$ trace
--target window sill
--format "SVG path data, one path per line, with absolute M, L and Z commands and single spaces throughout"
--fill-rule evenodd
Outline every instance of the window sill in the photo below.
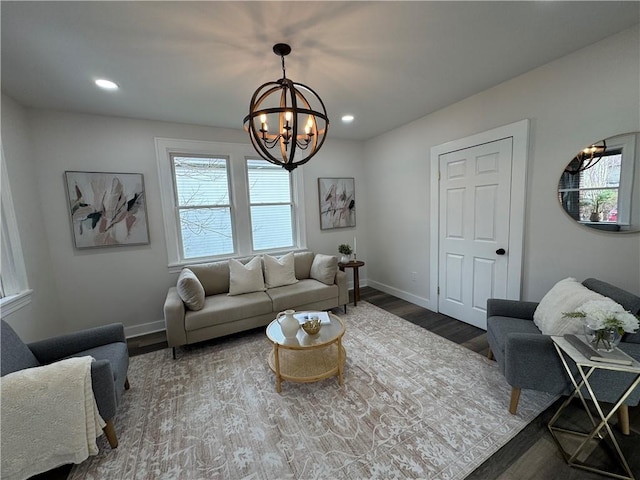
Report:
M 0 299 L 0 309 L 2 313 L 2 317 L 9 315 L 17 311 L 31 303 L 31 299 L 33 290 L 26 290 L 18 294 L 9 296 L 4 298 Z
M 244 255 L 231 255 L 205 259 L 199 258 L 201 259 L 186 260 L 181 262 L 168 264 L 168 269 L 170 273 L 178 273 L 185 267 L 189 265 L 198 265 L 228 260 L 232 258 L 238 259 L 268 254 L 274 256 L 280 256 L 290 252 L 301 252 L 309 250 L 303 247 L 289 247 L 291 248 L 266 251 L 259 251 Z

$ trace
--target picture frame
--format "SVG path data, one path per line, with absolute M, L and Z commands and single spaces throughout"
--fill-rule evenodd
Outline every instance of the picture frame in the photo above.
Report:
M 144 179 L 142 173 L 121 173 L 74 171 L 65 171 L 64 175 L 74 246 L 79 249 L 150 244 L 149 235 L 144 184 Z
M 352 176 L 345 178 L 318 178 L 319 205 L 320 215 L 320 226 L 321 230 L 341 228 L 350 228 L 356 226 L 355 180 Z

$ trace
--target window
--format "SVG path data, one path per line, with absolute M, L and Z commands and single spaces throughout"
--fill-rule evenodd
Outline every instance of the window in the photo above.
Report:
M 184 259 L 230 254 L 234 252 L 229 189 L 228 158 L 221 158 L 186 156 L 171 154 L 174 178 L 176 208 L 180 227 L 180 242 Z
M 253 250 L 267 250 L 293 246 L 293 208 L 291 182 L 289 173 L 281 167 L 270 163 L 264 160 L 248 159 L 247 165 L 252 232 Z
M 280 167 L 258 158 L 251 145 L 210 142 L 199 142 L 157 138 L 156 146 L 169 265 L 176 268 L 184 264 L 210 261 L 216 259 L 250 255 L 258 252 L 276 253 L 305 247 L 301 183 L 299 177 L 300 169 L 290 174 Z
M 29 303 L 32 291 L 28 289 L 26 271 L 17 225 L 3 150 L 1 156 L 1 194 L 0 259 L 0 304 L 4 316 L 9 314 Z

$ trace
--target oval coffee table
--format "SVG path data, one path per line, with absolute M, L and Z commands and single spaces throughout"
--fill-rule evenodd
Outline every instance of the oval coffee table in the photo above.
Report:
M 346 329 L 343 321 L 337 316 L 329 313 L 330 324 L 322 324 L 319 334 L 309 335 L 300 328 L 295 338 L 289 339 L 285 338 L 277 320 L 271 321 L 266 330 L 267 336 L 274 346 L 268 360 L 269 365 L 276 376 L 276 392 L 281 393 L 281 381 L 288 381 L 301 383 L 314 382 L 337 375 L 339 380 L 339 384 L 343 386 L 343 370 L 346 358 L 346 352 L 342 344 L 342 338 Z

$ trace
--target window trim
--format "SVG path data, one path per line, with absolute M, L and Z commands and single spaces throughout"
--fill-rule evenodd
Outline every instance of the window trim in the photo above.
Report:
M 5 274 L 5 280 L 3 284 L 6 296 L 0 299 L 0 306 L 3 316 L 9 315 L 30 303 L 33 291 L 29 289 L 24 258 L 15 211 L 4 153 L 4 149 L 0 146 L 1 167 L 0 174 L 0 194 L 2 222 L 1 226 L 2 232 L 2 244 L 3 270 Z
M 276 254 L 306 249 L 306 232 L 302 168 L 291 171 L 294 232 L 294 246 L 280 249 L 252 251 L 251 229 L 246 159 L 260 159 L 251 144 L 177 139 L 156 137 L 155 143 L 161 202 L 167 253 L 168 267 L 170 272 L 178 272 L 183 266 L 267 253 Z M 183 259 L 179 242 L 179 224 L 175 214 L 176 208 L 172 161 L 173 154 L 225 157 L 229 158 L 229 171 L 230 195 L 235 253 L 231 254 L 205 258 Z M 243 232 L 249 233 L 247 237 Z

